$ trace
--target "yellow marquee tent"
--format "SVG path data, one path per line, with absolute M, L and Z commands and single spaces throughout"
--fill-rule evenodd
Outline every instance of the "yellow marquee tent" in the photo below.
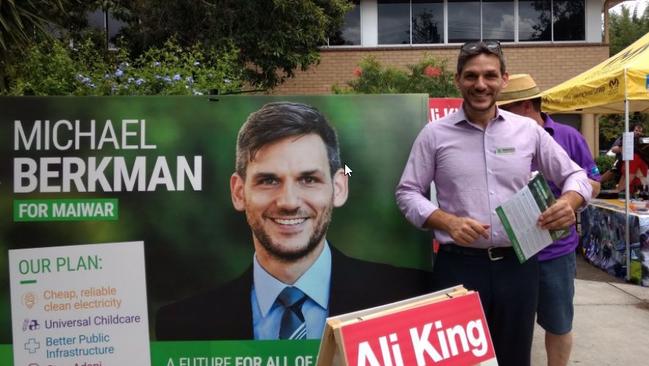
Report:
M 542 93 L 542 101 L 543 110 L 550 113 L 559 112 L 569 112 L 602 114 L 621 113 L 625 114 L 625 124 L 624 131 L 628 131 L 629 125 L 629 112 L 649 112 L 649 32 L 641 38 L 617 54 L 589 70 Z M 627 270 L 626 279 L 630 280 L 630 249 L 629 226 L 629 179 L 628 175 L 629 163 L 627 154 L 625 158 L 626 187 L 625 191 L 626 211 L 625 239 L 626 245 L 626 264 Z M 632 139 L 632 131 L 626 137 L 627 141 Z
M 616 113 L 625 113 L 625 100 L 629 101 L 628 111 L 649 113 L 649 32 L 641 38 L 617 54 L 579 75 L 543 92 L 543 109 L 551 113 L 562 112 L 593 113 L 597 114 Z

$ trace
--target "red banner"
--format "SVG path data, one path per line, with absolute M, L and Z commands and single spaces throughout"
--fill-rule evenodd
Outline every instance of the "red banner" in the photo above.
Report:
M 478 294 L 474 292 L 466 295 L 445 300 L 351 324 L 341 328 L 347 364 L 360 366 L 447 365 L 472 365 L 496 358 L 487 324 Z
M 445 116 L 458 110 L 462 103 L 462 98 L 429 98 L 429 111 L 428 116 L 429 118 L 429 122 L 439 119 Z

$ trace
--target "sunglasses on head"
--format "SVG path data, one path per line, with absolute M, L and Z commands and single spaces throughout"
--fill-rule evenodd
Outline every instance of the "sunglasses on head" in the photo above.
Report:
M 461 47 L 461 52 L 468 53 L 472 53 L 481 50 L 486 50 L 492 53 L 497 54 L 502 54 L 501 46 L 499 41 L 495 40 L 486 40 L 484 41 L 471 41 L 464 43 Z

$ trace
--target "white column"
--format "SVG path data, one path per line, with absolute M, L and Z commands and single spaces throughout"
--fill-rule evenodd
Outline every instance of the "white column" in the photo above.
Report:
M 360 0 L 361 22 L 361 46 L 378 46 L 378 6 L 376 0 Z
M 584 137 L 589 146 L 591 152 L 594 158 L 599 155 L 599 142 L 598 127 L 595 118 L 595 114 L 581 114 L 581 133 Z

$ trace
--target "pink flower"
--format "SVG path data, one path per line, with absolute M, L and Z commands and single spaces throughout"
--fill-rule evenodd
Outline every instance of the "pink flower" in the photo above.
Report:
M 356 77 L 360 77 L 362 76 L 362 72 L 363 72 L 362 68 L 358 67 L 356 67 L 355 69 L 354 67 L 353 73 Z
M 428 77 L 439 77 L 441 74 L 442 73 L 440 68 L 431 66 L 429 64 L 423 71 L 423 73 Z

